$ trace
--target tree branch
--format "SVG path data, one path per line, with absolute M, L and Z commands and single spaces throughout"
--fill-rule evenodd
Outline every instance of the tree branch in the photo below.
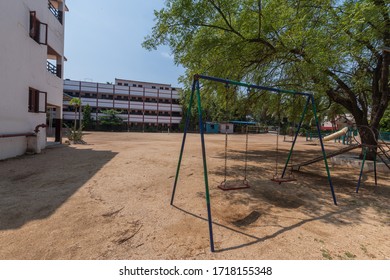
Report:
M 233 28 L 233 27 L 229 21 L 228 21 L 226 16 L 220 7 L 212 0 L 208 0 L 209 3 L 216 9 L 223 19 L 225 23 L 231 31 L 232 32 L 239 36 L 241 38 L 245 40 L 247 40 L 246 39 L 243 35 Z

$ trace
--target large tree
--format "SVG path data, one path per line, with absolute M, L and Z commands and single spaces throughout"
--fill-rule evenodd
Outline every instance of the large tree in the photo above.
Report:
M 197 73 L 242 80 L 255 83 L 313 92 L 318 100 L 325 96 L 332 102 L 339 104 L 354 116 L 356 123 L 359 127 L 363 144 L 375 144 L 373 136 L 364 126 L 377 129 L 389 102 L 390 22 L 390 7 L 389 0 L 207 0 L 167 0 L 165 9 L 155 11 L 156 23 L 150 35 L 145 38 L 144 47 L 152 50 L 160 45 L 169 45 L 174 55 L 175 62 L 183 65 L 187 70 L 187 77 Z M 213 86 L 205 84 L 205 90 Z

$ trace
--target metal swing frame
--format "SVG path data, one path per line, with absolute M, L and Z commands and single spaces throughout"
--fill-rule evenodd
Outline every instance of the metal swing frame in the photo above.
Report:
M 286 172 L 288 164 L 290 160 L 303 120 L 310 102 L 311 101 L 313 113 L 315 117 L 316 125 L 320 142 L 329 184 L 334 204 L 337 205 L 336 198 L 327 161 L 324 145 L 322 140 L 315 102 L 313 94 L 300 92 L 289 90 L 285 90 L 240 82 L 231 80 L 197 74 L 193 76 L 193 81 L 189 104 L 186 117 L 182 143 L 176 172 L 170 204 L 173 205 L 177 185 L 185 143 L 191 115 L 191 110 L 194 100 L 194 95 L 196 94 L 199 119 L 200 137 L 202 149 L 203 169 L 205 188 L 205 194 L 208 219 L 209 234 L 210 248 L 211 252 L 215 252 L 213 231 L 212 224 L 211 206 L 209 189 L 207 164 L 206 155 L 206 150 L 204 138 L 204 130 L 202 116 L 202 111 L 200 91 L 200 79 L 245 87 L 249 89 L 256 89 L 268 91 L 279 94 L 283 93 L 297 95 L 305 96 L 307 99 L 294 139 L 285 164 L 281 178 L 283 178 Z

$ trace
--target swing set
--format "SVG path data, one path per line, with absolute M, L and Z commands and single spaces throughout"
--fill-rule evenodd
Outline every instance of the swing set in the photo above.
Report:
M 227 170 L 228 148 L 228 134 L 226 129 L 225 134 L 225 139 L 224 160 L 224 180 L 217 187 L 224 191 L 241 189 L 250 188 L 249 181 L 248 183 L 247 176 L 247 168 L 248 154 L 249 132 L 248 125 L 252 125 L 256 123 L 254 122 L 238 121 L 230 121 L 231 124 L 245 125 L 245 132 L 246 136 L 244 158 L 244 178 L 242 182 L 242 186 L 227 186 Z
M 173 205 L 181 164 L 188 129 L 191 116 L 191 110 L 194 100 L 194 96 L 196 93 L 199 120 L 200 136 L 202 149 L 203 169 L 206 203 L 208 218 L 209 236 L 211 252 L 215 252 L 212 221 L 210 195 L 209 190 L 208 173 L 206 155 L 206 150 L 204 136 L 204 128 L 202 116 L 202 109 L 200 91 L 200 79 L 207 80 L 225 84 L 226 85 L 234 85 L 244 87 L 248 89 L 255 89 L 267 91 L 278 94 L 291 94 L 305 97 L 306 101 L 290 150 L 282 172 L 280 177 L 277 170 L 271 180 L 280 184 L 286 182 L 295 181 L 296 179 L 292 177 L 285 177 L 288 165 L 292 157 L 293 150 L 303 121 L 310 103 L 311 103 L 319 138 L 326 170 L 328 182 L 330 187 L 334 204 L 337 205 L 337 203 L 331 178 L 324 146 L 321 135 L 319 121 L 318 121 L 315 102 L 313 94 L 275 88 L 245 83 L 237 81 L 202 75 L 196 74 L 193 79 L 192 87 L 188 109 L 186 117 L 183 136 L 179 158 L 173 188 L 170 205 Z M 225 135 L 225 151 L 227 151 L 227 138 Z M 278 152 L 278 146 L 279 130 L 277 133 L 277 154 Z M 245 174 L 244 185 L 249 185 Z M 226 155 L 225 157 L 225 184 L 226 182 Z M 246 138 L 246 153 L 247 154 L 248 138 Z M 278 168 L 278 158 L 276 161 L 276 168 Z M 246 156 L 245 165 L 247 165 L 247 155 Z

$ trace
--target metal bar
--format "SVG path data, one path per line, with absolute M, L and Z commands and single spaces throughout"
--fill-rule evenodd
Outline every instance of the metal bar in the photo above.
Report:
M 210 246 L 211 252 L 214 252 L 214 243 L 213 239 L 212 220 L 211 211 L 210 198 L 208 180 L 207 162 L 206 159 L 206 151 L 204 137 L 204 130 L 202 116 L 202 111 L 200 93 L 199 80 L 196 80 L 196 87 L 198 106 L 199 123 L 201 140 L 202 148 L 202 154 L 204 171 L 205 191 L 206 202 L 207 206 L 208 218 L 209 231 L 210 241 Z
M 374 172 L 375 184 L 377 187 L 377 171 L 376 167 L 377 159 L 377 155 L 375 152 L 374 161 Z
M 317 115 L 317 112 L 315 104 L 314 96 L 312 94 L 311 97 L 312 104 L 313 110 L 313 112 L 315 119 L 317 129 L 320 143 L 324 160 L 325 166 L 327 173 L 328 181 L 330 186 L 333 199 L 335 205 L 337 205 L 337 202 L 330 174 L 330 171 L 328 165 L 326 154 L 324 146 L 321 135 L 320 127 L 319 122 Z
M 31 133 L 17 133 L 15 134 L 0 134 L 0 138 L 8 138 L 19 137 L 26 136 L 24 137 L 30 136 L 34 136 L 37 134 Z
M 347 152 L 361 147 L 361 144 L 356 144 L 358 145 L 352 145 L 341 149 L 334 152 L 327 153 L 326 157 L 329 158 L 342 154 Z M 300 163 L 296 164 L 292 166 L 293 170 L 299 170 L 302 166 L 306 166 L 320 161 L 324 159 L 322 158 L 324 157 L 320 156 L 313 159 Z
M 51 62 L 47 61 L 47 70 L 51 73 L 55 75 L 57 75 L 57 67 L 53 64 Z
M 271 91 L 271 92 L 284 93 L 298 95 L 308 96 L 312 96 L 312 94 L 308 93 L 299 92 L 291 90 L 284 90 L 276 88 L 269 87 L 256 85 L 252 84 L 242 83 L 244 82 L 235 81 L 227 79 L 218 78 L 209 76 L 201 75 L 195 75 L 195 79 L 202 79 L 219 82 L 227 84 L 231 84 L 246 87 L 250 89 L 257 89 Z
M 304 116 L 306 115 L 307 109 L 308 106 L 310 101 L 310 97 L 308 97 L 299 123 L 298 126 L 291 148 L 289 152 L 288 157 L 285 164 L 281 177 L 282 178 L 284 177 L 288 164 L 291 158 L 291 156 L 293 152 L 294 147 L 298 136 L 298 134 L 301 128 L 302 122 L 303 124 Z
M 48 1 L 48 8 L 61 24 L 62 24 L 62 11 L 60 11 L 52 5 L 50 1 Z
M 182 143 L 179 158 L 178 165 L 177 167 L 175 179 L 172 193 L 170 205 L 173 205 L 174 198 L 176 190 L 180 169 L 182 158 L 183 153 L 185 144 L 188 127 L 190 122 L 191 114 L 191 109 L 193 101 L 193 97 L 195 90 L 195 81 L 194 81 L 192 86 L 192 90 L 191 92 L 189 106 L 187 112 L 184 130 Z
M 356 190 L 356 193 L 358 193 L 360 186 L 361 182 L 361 178 L 363 173 L 365 161 L 366 159 L 367 149 L 365 146 L 363 149 L 364 153 L 363 151 L 363 159 L 360 173 L 358 182 Z

